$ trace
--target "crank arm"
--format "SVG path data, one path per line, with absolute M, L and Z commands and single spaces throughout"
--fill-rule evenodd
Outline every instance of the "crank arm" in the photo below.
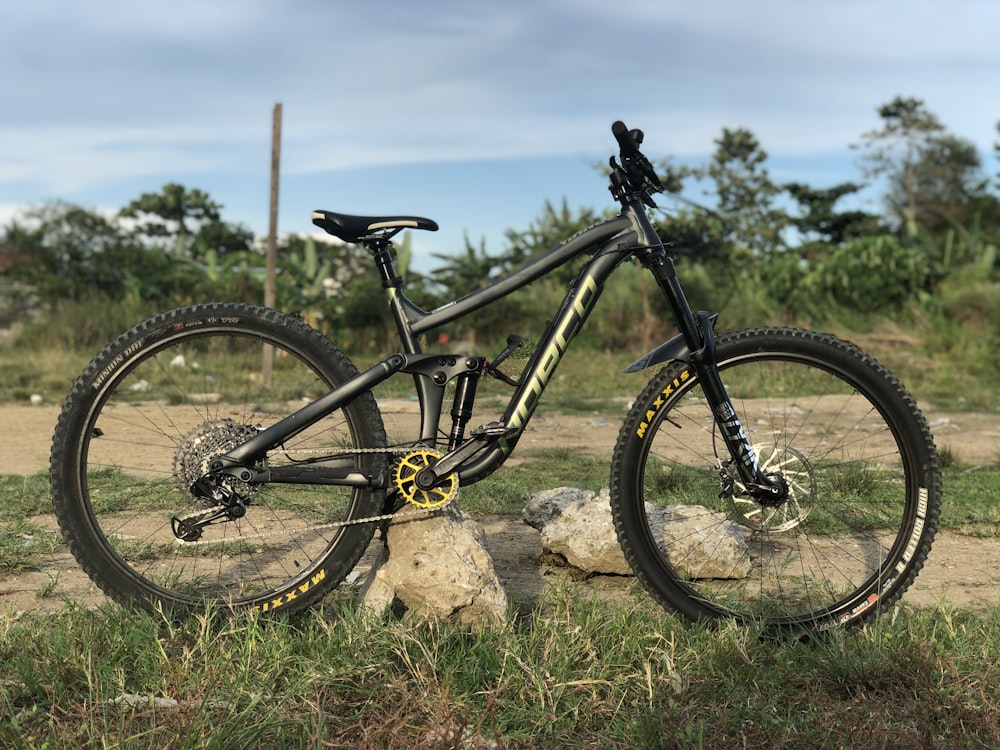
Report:
M 416 476 L 415 481 L 420 489 L 429 489 L 437 484 L 440 478 L 450 475 L 463 463 L 474 455 L 488 446 L 491 441 L 496 440 L 509 436 L 518 432 L 518 428 L 507 425 L 501 422 L 491 422 L 475 429 L 470 432 L 470 439 L 457 449 L 447 454 L 440 460 L 432 466 L 422 469 Z

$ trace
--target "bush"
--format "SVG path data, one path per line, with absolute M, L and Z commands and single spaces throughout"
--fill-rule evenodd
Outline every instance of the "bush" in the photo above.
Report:
M 766 271 L 768 287 L 775 300 L 786 308 L 820 321 L 845 310 L 866 315 L 874 313 L 892 313 L 902 311 L 913 296 L 928 287 L 931 269 L 927 256 L 921 249 L 903 246 L 894 235 L 880 235 L 854 239 L 834 248 L 827 256 L 807 260 L 792 252 L 772 264 Z

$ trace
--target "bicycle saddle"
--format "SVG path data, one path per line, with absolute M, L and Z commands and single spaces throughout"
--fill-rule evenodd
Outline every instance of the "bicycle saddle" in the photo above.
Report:
M 329 211 L 316 210 L 312 212 L 312 222 L 330 234 L 348 242 L 357 242 L 362 238 L 382 230 L 410 228 L 437 231 L 439 227 L 437 223 L 429 219 L 413 216 L 365 216 L 342 214 Z

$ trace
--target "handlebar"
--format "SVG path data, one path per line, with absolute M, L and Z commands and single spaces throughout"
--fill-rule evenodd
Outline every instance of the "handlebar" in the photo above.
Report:
M 640 152 L 638 147 L 642 142 L 643 138 L 643 134 L 641 130 L 629 130 L 623 122 L 619 120 L 612 123 L 612 132 L 616 139 L 619 145 L 622 157 L 626 158 Z
M 612 171 L 612 195 L 619 201 L 629 192 L 629 187 L 645 204 L 656 207 L 649 194 L 662 191 L 662 185 L 651 164 L 638 148 L 644 138 L 642 130 L 630 129 L 619 119 L 612 124 L 612 132 L 618 142 L 622 163 L 620 167 L 612 157 L 611 163 Z

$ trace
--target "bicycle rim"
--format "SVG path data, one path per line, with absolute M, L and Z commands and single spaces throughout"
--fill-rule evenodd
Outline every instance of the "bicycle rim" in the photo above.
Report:
M 785 329 L 744 332 L 720 338 L 718 352 L 720 374 L 764 472 L 781 475 L 790 487 L 786 501 L 768 508 L 750 497 L 739 478 L 691 368 L 679 364 L 666 369 L 639 398 L 616 449 L 612 495 L 619 537 L 634 568 L 658 600 L 695 621 L 730 617 L 788 629 L 827 627 L 862 619 L 901 596 L 927 557 L 939 513 L 940 480 L 936 456 L 927 427 L 909 396 L 887 372 L 855 348 L 830 337 Z

